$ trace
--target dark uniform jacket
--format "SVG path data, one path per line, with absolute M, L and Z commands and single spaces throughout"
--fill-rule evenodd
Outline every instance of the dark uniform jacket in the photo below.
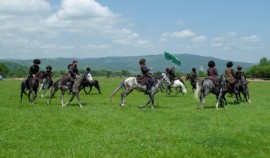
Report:
M 77 77 L 75 76 L 80 74 L 79 73 L 77 66 L 73 66 L 71 63 L 68 67 L 68 74 L 74 79 Z
M 225 72 L 225 76 L 226 80 L 229 84 L 231 84 L 235 83 L 235 73 L 233 68 L 231 67 L 227 68 L 226 68 Z
M 37 65 L 32 65 L 31 67 L 30 65 L 28 76 L 31 77 L 39 72 L 39 66 Z
M 151 78 L 151 73 L 149 71 L 151 70 L 149 69 L 144 65 L 141 65 L 141 71 L 143 75 L 144 76 L 141 76 L 137 77 L 137 81 L 142 84 L 144 85 L 148 83 L 148 82 Z
M 218 73 L 216 68 L 214 67 L 212 68 L 208 68 L 207 72 L 208 78 L 212 80 L 215 85 L 218 85 L 219 84 Z

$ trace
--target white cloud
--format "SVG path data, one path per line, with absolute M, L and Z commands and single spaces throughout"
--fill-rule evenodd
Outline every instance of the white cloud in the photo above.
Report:
M 47 1 L 43 0 L 3 0 L 5 1 L 1 1 L 0 9 L 0 13 L 6 15 L 14 15 L 14 14 L 18 15 L 27 14 L 31 14 L 35 13 L 48 11 L 51 10 L 51 6 L 50 5 Z
M 247 36 L 242 38 L 244 41 L 255 42 L 262 40 L 257 36 L 255 35 L 249 35 L 251 36 Z
M 191 40 L 194 42 L 203 42 L 207 40 L 207 37 L 203 36 L 198 36 L 194 38 Z
M 186 30 L 178 31 L 170 33 L 164 33 L 162 34 L 160 39 L 162 40 L 166 40 L 170 38 L 186 38 L 195 36 L 196 34 L 189 29 Z

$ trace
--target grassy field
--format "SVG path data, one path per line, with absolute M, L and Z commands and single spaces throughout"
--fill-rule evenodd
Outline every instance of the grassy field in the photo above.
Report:
M 111 79 L 104 79 L 98 79 L 100 83 L 102 94 L 98 94 L 95 88 L 88 96 L 81 91 L 81 97 L 84 107 L 79 109 L 76 98 L 70 106 L 63 108 L 60 106 L 59 91 L 50 105 L 47 104 L 48 98 L 37 98 L 36 103 L 32 104 L 27 103 L 26 95 L 23 99 L 23 103 L 19 103 L 20 97 L 19 86 L 21 81 L 17 80 L 7 80 L 0 82 L 0 157 L 114 157 L 217 157 L 242 157 L 246 158 L 251 157 L 269 157 L 270 153 L 270 126 L 269 122 L 270 118 L 270 97 L 269 92 L 270 86 L 270 82 L 250 82 L 249 86 L 250 90 L 251 104 L 246 103 L 234 104 L 234 98 L 227 96 L 230 105 L 226 108 L 215 109 L 215 99 L 213 95 L 206 96 L 206 108 L 200 111 L 198 102 L 192 95 L 190 86 L 188 85 L 189 92 L 184 96 L 180 94 L 177 96 L 165 96 L 165 93 L 158 93 L 155 98 L 157 108 L 153 110 L 149 107 L 142 109 L 138 109 L 139 105 L 143 104 L 147 101 L 147 97 L 142 93 L 135 91 L 128 96 L 126 100 L 126 106 L 119 109 L 118 104 L 120 100 L 120 93 L 116 94 L 111 104 L 110 101 L 110 96 L 112 92 L 119 84 L 122 79 L 117 78 Z M 67 94 L 65 98 L 66 102 L 69 96 Z

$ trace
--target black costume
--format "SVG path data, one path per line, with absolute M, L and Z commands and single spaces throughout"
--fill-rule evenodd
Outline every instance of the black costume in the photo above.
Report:
M 38 59 L 34 59 L 33 61 L 33 65 L 30 66 L 28 73 L 28 75 L 25 81 L 27 87 L 29 90 L 29 82 L 30 80 L 33 76 L 34 75 L 38 73 L 39 72 L 39 68 L 38 64 L 39 64 L 42 62 Z

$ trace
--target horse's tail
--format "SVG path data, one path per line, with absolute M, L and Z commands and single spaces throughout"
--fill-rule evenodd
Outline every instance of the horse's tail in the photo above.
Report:
M 111 101 L 112 103 L 112 99 L 117 92 L 123 87 L 124 87 L 124 79 L 119 86 L 114 90 L 111 96 L 110 102 Z
M 196 99 L 199 99 L 199 96 L 201 92 L 202 86 L 203 81 L 198 81 L 196 84 L 196 88 L 194 92 L 194 95 Z
M 185 85 L 183 81 L 179 80 L 181 81 L 180 84 L 182 92 L 183 93 L 187 93 L 187 90 Z
M 21 93 L 20 97 L 22 97 L 20 99 L 20 103 L 22 103 L 22 100 L 25 87 L 24 81 L 22 81 L 21 86 Z

